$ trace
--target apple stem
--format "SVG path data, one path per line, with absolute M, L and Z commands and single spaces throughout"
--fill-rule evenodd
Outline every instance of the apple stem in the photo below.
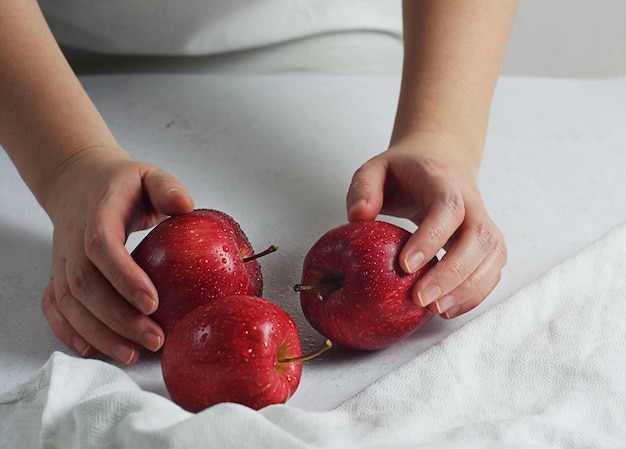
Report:
M 303 362 L 314 358 L 320 355 L 332 347 L 332 342 L 327 339 L 324 346 L 308 354 L 297 357 L 283 359 L 279 359 L 277 363 L 284 363 Z
M 274 252 L 278 250 L 278 246 L 274 245 L 271 245 L 270 247 L 260 253 L 254 254 L 251 256 L 243 258 L 243 263 L 258 259 L 259 258 Z
M 332 282 L 307 285 L 298 284 L 293 287 L 294 291 L 297 292 L 307 291 L 314 290 L 326 290 L 343 287 L 345 281 L 341 280 Z

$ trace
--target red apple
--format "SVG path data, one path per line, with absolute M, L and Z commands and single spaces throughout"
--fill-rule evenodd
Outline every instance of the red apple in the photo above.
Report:
M 293 288 L 299 292 L 304 316 L 317 331 L 334 342 L 349 348 L 368 350 L 382 349 L 395 343 L 411 334 L 427 322 L 434 315 L 431 311 L 416 304 L 411 297 L 411 290 L 416 280 L 436 263 L 436 259 L 431 260 L 425 267 L 413 274 L 407 274 L 400 268 L 399 253 L 411 234 L 406 230 L 387 222 L 371 220 L 344 224 L 328 231 L 311 248 L 304 259 L 301 283 Z
M 302 370 L 301 343 L 296 325 L 288 314 L 275 304 L 262 298 L 251 296 L 227 296 L 201 306 L 190 313 L 179 322 L 166 340 L 161 359 L 162 372 L 166 387 L 173 401 L 188 411 L 197 412 L 220 402 L 235 402 L 256 409 L 272 404 L 283 403 L 294 393 L 299 384 Z
M 198 209 L 190 213 L 171 217 L 158 224 L 139 244 L 132 252 L 133 258 L 148 275 L 156 287 L 159 297 L 159 307 L 152 316 L 161 326 L 167 334 L 182 317 L 202 304 L 216 298 L 234 294 L 262 296 L 263 283 L 261 268 L 255 257 L 253 249 L 248 239 L 237 222 L 227 214 L 216 210 Z

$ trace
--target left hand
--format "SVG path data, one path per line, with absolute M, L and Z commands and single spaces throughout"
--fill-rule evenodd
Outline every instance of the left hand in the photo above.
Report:
M 446 252 L 441 261 L 416 282 L 413 292 L 415 302 L 447 318 L 456 317 L 479 305 L 498 283 L 507 258 L 504 237 L 488 215 L 474 177 L 458 161 L 446 160 L 446 155 L 461 154 L 457 149 L 446 149 L 441 139 L 419 138 L 407 143 L 396 145 L 362 165 L 355 173 L 347 195 L 348 217 L 349 221 L 373 219 L 380 213 L 409 219 L 419 226 L 400 254 L 401 267 L 408 273 L 417 271 L 443 248 Z

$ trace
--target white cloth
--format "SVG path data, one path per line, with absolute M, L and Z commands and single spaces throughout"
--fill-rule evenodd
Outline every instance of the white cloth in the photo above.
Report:
M 194 447 L 213 448 L 438 448 L 626 448 L 626 230 L 626 222 L 505 301 L 499 303 L 390 375 L 386 376 L 334 410 L 327 412 L 307 412 L 288 405 L 270 406 L 258 412 L 234 404 L 220 404 L 196 415 L 187 413 L 163 397 L 141 390 L 122 370 L 102 362 L 54 354 L 34 379 L 0 397 L 0 448 L 133 448 Z

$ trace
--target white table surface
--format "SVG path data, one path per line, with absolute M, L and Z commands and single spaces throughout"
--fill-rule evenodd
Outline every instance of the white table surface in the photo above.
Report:
M 290 288 L 299 280 L 301 263 L 308 248 L 326 230 L 345 221 L 344 197 L 352 172 L 367 159 L 385 148 L 392 124 L 399 82 L 396 77 L 292 75 L 288 76 L 224 77 L 201 75 L 132 75 L 82 77 L 82 81 L 123 146 L 136 158 L 154 163 L 176 175 L 190 188 L 198 206 L 223 210 L 239 221 L 257 250 L 276 243 L 280 251 L 262 260 L 266 284 L 264 296 L 285 308 L 298 323 L 305 349 L 313 349 L 324 340 L 308 326 L 300 312 L 298 295 Z M 490 213 L 507 237 L 510 258 L 500 285 L 480 307 L 451 322 L 436 318 L 414 336 L 384 351 L 365 353 L 337 348 L 306 364 L 300 387 L 289 403 L 307 410 L 324 410 L 332 408 L 434 344 L 466 322 L 519 289 L 626 218 L 625 186 L 626 148 L 626 78 L 588 81 L 556 79 L 502 78 L 496 92 L 480 184 Z M 51 225 L 4 153 L 0 153 L 0 249 L 0 391 L 8 390 L 33 375 L 55 350 L 69 352 L 48 329 L 39 307 L 40 294 L 49 276 Z M 146 353 L 136 366 L 124 368 L 144 389 L 166 395 L 157 356 Z M 140 232 L 129 239 L 130 250 L 144 234 Z

